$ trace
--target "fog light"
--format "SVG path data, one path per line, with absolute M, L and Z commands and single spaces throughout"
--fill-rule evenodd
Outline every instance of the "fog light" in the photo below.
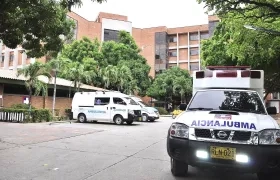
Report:
M 206 151 L 199 150 L 197 151 L 196 152 L 196 156 L 199 158 L 203 159 L 207 159 L 208 157 L 208 152 Z
M 247 155 L 237 154 L 236 157 L 236 161 L 239 162 L 244 163 L 248 163 L 249 161 L 249 157 Z

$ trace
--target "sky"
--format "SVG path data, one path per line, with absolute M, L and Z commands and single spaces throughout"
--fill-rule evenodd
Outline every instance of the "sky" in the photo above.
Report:
M 128 20 L 132 22 L 132 26 L 138 28 L 143 28 L 161 26 L 166 26 L 170 28 L 204 24 L 208 24 L 208 17 L 205 13 L 204 4 L 199 4 L 194 0 L 129 0 L 107 0 L 107 2 L 100 4 L 93 2 L 90 0 L 82 0 L 83 6 L 79 8 L 73 8 L 72 11 L 87 19 L 94 22 L 99 12 L 106 12 L 110 13 L 123 15 L 128 16 Z

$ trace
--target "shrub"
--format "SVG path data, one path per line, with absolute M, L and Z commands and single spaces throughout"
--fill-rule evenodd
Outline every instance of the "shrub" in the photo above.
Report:
M 29 105 L 27 104 L 14 104 L 9 108 L 14 109 L 29 109 Z M 31 106 L 31 109 L 35 109 L 35 107 Z
M 0 112 L 4 112 L 8 113 L 4 116 L 0 117 L 0 120 L 3 121 L 16 121 L 25 123 L 30 122 L 44 122 L 44 121 L 48 122 L 52 120 L 52 116 L 49 110 L 45 109 L 32 109 L 30 113 L 28 109 L 21 109 L 3 108 L 5 109 L 0 109 Z M 23 114 L 23 118 L 22 116 Z M 30 116 L 31 114 L 31 118 Z
M 67 119 L 68 117 L 71 121 L 73 119 L 73 115 L 71 111 L 71 109 L 65 109 L 65 114 Z
M 160 115 L 168 115 L 168 111 L 166 111 L 166 109 L 162 107 L 155 107 L 159 112 Z

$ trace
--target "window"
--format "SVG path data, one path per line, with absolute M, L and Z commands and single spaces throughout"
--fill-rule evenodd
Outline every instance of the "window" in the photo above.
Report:
M 209 28 L 209 36 L 212 36 L 214 33 L 215 29 L 217 26 L 219 22 L 220 21 L 213 21 L 209 22 L 209 26 L 208 24 Z
M 113 101 L 114 104 L 126 105 L 125 101 L 124 100 L 120 98 L 115 98 L 114 96 Z
M 138 103 L 137 103 L 132 99 L 128 97 L 125 98 L 128 100 L 128 101 L 130 105 L 138 105 Z
M 199 70 L 199 64 L 190 64 L 190 69 L 191 71 L 195 71 Z
M 198 34 L 197 33 L 194 33 L 190 34 L 190 39 L 191 41 L 195 41 L 198 40 Z
M 209 34 L 207 33 L 201 33 L 200 37 L 202 38 L 200 39 L 208 39 L 209 38 Z
M 10 54 L 10 61 L 13 61 L 14 59 L 14 54 Z
M 119 31 L 116 30 L 104 29 L 104 41 L 116 41 L 116 42 L 120 39 L 118 37 Z
M 199 54 L 198 49 L 191 49 L 190 51 L 190 55 L 193 56 L 198 55 Z
M 272 99 L 280 99 L 280 93 L 279 92 L 276 92 L 272 93 Z
M 175 36 L 171 36 L 173 37 L 169 37 L 169 42 L 174 43 L 178 42 L 177 41 L 177 37 Z
M 208 110 L 230 110 L 242 112 L 247 112 L 261 114 L 266 114 L 265 112 L 265 108 L 262 103 L 262 101 L 259 96 L 256 92 L 236 91 L 214 90 L 209 90 L 207 91 L 201 91 L 196 93 L 193 99 L 190 103 L 188 110 L 191 110 L 197 108 L 204 108 Z
M 170 51 L 169 54 L 170 57 L 177 57 L 177 52 L 175 51 Z
M 107 98 L 101 97 L 95 97 L 95 105 L 108 105 L 110 101 L 110 98 L 108 97 L 109 98 L 105 97 Z

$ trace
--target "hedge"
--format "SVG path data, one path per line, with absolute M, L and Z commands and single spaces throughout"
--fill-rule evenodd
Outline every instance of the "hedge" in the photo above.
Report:
M 0 109 L 0 121 L 13 122 L 19 122 L 23 123 L 34 122 L 48 122 L 52 120 L 52 116 L 49 110 L 45 109 L 32 109 L 31 112 L 29 110 L 25 109 L 19 109 L 7 108 L 3 108 L 5 109 Z M 31 114 L 31 118 L 30 116 Z

